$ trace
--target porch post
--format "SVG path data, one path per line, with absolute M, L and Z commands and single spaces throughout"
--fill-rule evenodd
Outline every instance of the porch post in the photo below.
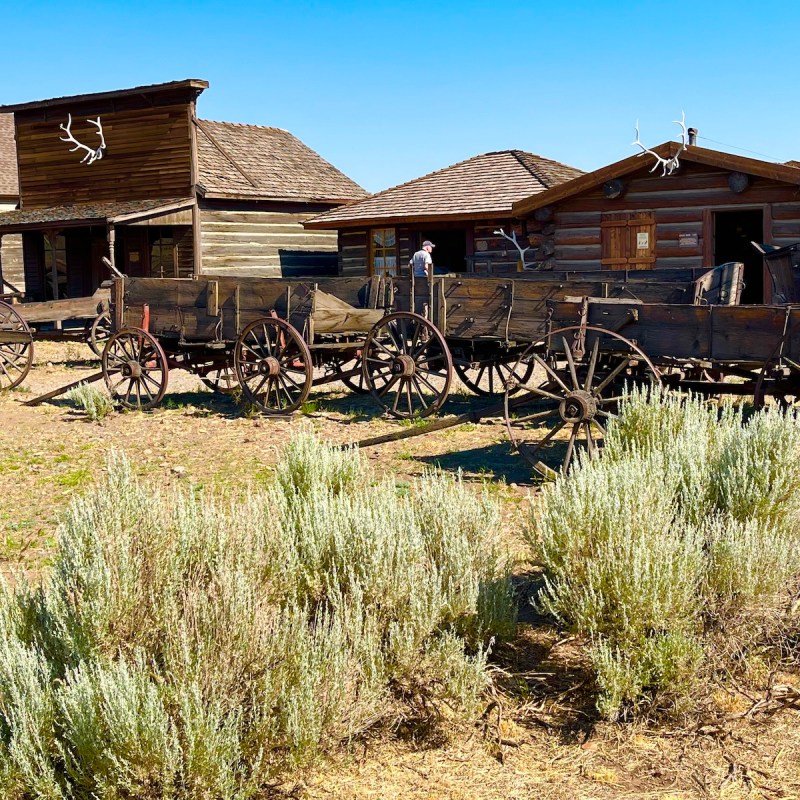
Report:
M 45 231 L 44 235 L 49 245 L 51 257 L 51 279 L 53 300 L 59 300 L 58 289 L 59 284 L 58 277 L 57 250 L 57 245 L 56 238 L 59 231 L 52 229 Z M 55 320 L 54 324 L 55 330 L 62 330 L 62 320 Z
M 107 225 L 107 239 L 109 250 L 109 260 L 112 266 L 111 273 L 111 278 L 115 277 L 116 273 L 113 271 L 116 267 L 115 258 L 115 248 L 116 232 L 114 223 L 109 222 Z
M 0 233 L 0 297 L 5 293 L 5 289 L 6 283 L 4 279 L 2 263 L 2 240 L 4 234 Z

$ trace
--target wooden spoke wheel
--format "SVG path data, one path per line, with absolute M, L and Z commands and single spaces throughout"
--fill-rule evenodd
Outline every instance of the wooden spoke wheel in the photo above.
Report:
M 328 363 L 334 374 L 351 372 L 358 368 L 359 372 L 355 375 L 345 376 L 340 377 L 341 382 L 351 391 L 356 394 L 365 395 L 370 394 L 370 390 L 365 381 L 360 357 L 349 359 L 337 356 Z
M 364 383 L 378 402 L 392 415 L 399 418 L 425 417 L 437 411 L 446 399 L 452 378 L 452 358 L 444 338 L 437 328 L 425 318 L 413 312 L 396 312 L 383 318 L 369 331 L 364 348 L 363 369 Z
M 106 344 L 113 332 L 113 327 L 111 317 L 109 311 L 104 311 L 97 316 L 92 322 L 87 337 L 87 343 L 91 350 L 99 357 L 101 357 Z
M 215 392 L 228 396 L 234 394 L 239 387 L 239 383 L 235 368 L 232 363 L 227 363 L 219 365 L 199 376 L 202 383 Z
M 516 355 L 511 361 L 497 360 L 485 362 L 474 368 L 454 361 L 454 368 L 459 378 L 471 391 L 482 396 L 500 396 L 504 394 L 508 385 L 512 385 L 511 393 L 515 395 L 520 389 L 520 384 L 526 384 L 531 378 L 537 365 L 531 361 L 523 362 Z
M 795 325 L 784 334 L 778 341 L 770 356 L 760 368 L 756 382 L 754 393 L 754 406 L 759 409 L 764 407 L 769 396 L 784 411 L 800 408 L 800 363 L 795 361 L 786 354 L 788 344 L 796 340 L 800 332 L 800 325 Z
M 653 387 L 661 385 L 660 373 L 641 349 L 623 336 L 601 328 L 576 326 L 558 330 L 550 334 L 549 358 L 544 358 L 546 339 L 533 344 L 520 356 L 520 362 L 536 364 L 534 378 L 520 385 L 521 393 L 515 398 L 511 389 L 505 394 L 505 423 L 513 445 L 541 476 L 551 478 L 556 471 L 543 462 L 546 453 L 559 457 L 561 473 L 566 473 L 575 459 L 578 450 L 584 448 L 590 457 L 597 455 L 607 421 L 616 411 L 626 387 L 641 386 Z
M 27 323 L 12 305 L 0 301 L 0 390 L 11 389 L 21 384 L 30 371 L 33 359 L 33 345 L 32 334 Z
M 106 343 L 102 356 L 102 369 L 105 381 L 112 399 L 126 408 L 143 411 L 154 408 L 163 399 L 168 383 L 168 367 L 166 355 L 157 340 L 150 333 L 138 328 L 125 328 L 111 335 Z
M 289 414 L 299 408 L 309 395 L 313 379 L 313 367 L 311 354 L 307 345 L 297 330 L 287 322 L 276 317 L 266 317 L 252 323 L 245 328 L 236 343 L 234 351 L 235 370 L 244 395 L 252 403 L 268 414 Z

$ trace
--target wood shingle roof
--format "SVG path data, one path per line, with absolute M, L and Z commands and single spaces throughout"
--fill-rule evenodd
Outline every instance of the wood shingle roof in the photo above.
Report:
M 582 170 L 521 150 L 504 150 L 480 155 L 378 193 L 365 199 L 322 214 L 305 223 L 308 228 L 331 228 L 352 227 L 369 223 L 390 223 L 453 218 L 478 218 L 496 215 L 509 215 L 515 202 L 584 174 Z
M 246 198 L 311 202 L 315 201 L 340 203 L 360 199 L 367 195 L 366 191 L 294 136 L 283 129 L 253 125 L 199 120 L 197 133 L 200 181 L 205 190 L 205 196 L 211 198 Z
M 0 114 L 0 197 L 18 198 L 19 190 L 16 153 L 14 119 L 13 113 Z

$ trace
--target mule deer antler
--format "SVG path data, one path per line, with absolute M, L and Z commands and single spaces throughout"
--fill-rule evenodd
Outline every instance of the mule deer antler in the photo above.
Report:
M 58 137 L 62 141 L 72 143 L 75 145 L 69 152 L 75 152 L 82 149 L 86 151 L 86 155 L 81 159 L 81 163 L 91 164 L 103 157 L 103 152 L 106 148 L 102 125 L 99 117 L 95 120 L 88 120 L 86 121 L 98 128 L 97 133 L 101 139 L 101 143 L 98 148 L 93 149 L 75 139 L 70 130 L 72 122 L 71 114 L 68 114 L 68 121 L 66 125 L 60 124 L 59 128 L 67 133 L 67 137 Z
M 687 132 L 685 124 L 685 112 L 682 112 L 682 121 L 672 121 L 681 126 L 682 130 L 681 139 L 682 139 L 681 146 L 675 155 L 668 159 L 663 158 L 653 151 L 645 147 L 640 141 L 639 124 L 638 119 L 635 127 L 636 135 L 636 139 L 632 145 L 641 147 L 642 151 L 636 155 L 641 156 L 647 153 L 651 155 L 657 160 L 649 172 L 654 172 L 660 165 L 662 168 L 662 176 L 672 175 L 679 168 L 679 156 L 688 148 L 687 137 Z
M 503 228 L 494 231 L 495 235 L 500 235 L 509 241 L 512 242 L 519 252 L 521 262 L 524 269 L 525 261 L 525 253 L 531 248 L 529 247 L 522 248 L 517 241 L 516 233 L 513 229 L 511 237 L 505 233 Z

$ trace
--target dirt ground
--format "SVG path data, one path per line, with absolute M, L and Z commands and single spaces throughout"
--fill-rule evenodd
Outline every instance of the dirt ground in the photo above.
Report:
M 720 691 L 715 713 L 699 723 L 669 729 L 606 725 L 595 718 L 593 688 L 579 644 L 532 615 L 526 598 L 533 580 L 522 563 L 519 570 L 521 620 L 518 638 L 496 652 L 499 693 L 495 703 L 477 727 L 455 729 L 436 740 L 409 741 L 400 735 L 356 743 L 284 789 L 294 797 L 355 799 L 380 798 L 656 798 L 800 798 L 800 710 L 772 706 L 759 714 L 745 714 L 760 697 Z M 44 570 L 54 545 L 59 517 L 71 498 L 91 484 L 110 448 L 124 449 L 142 475 L 161 485 L 181 483 L 191 487 L 230 487 L 265 480 L 292 431 L 307 424 L 333 443 L 347 443 L 400 429 L 402 424 L 382 417 L 370 400 L 329 387 L 312 394 L 305 414 L 286 419 L 246 416 L 231 398 L 210 393 L 194 376 L 173 371 L 163 406 L 151 413 L 117 413 L 95 424 L 63 397 L 33 408 L 21 403 L 50 389 L 95 373 L 99 365 L 85 345 L 37 343 L 36 365 L 21 389 L 0 394 L 0 567 L 8 577 L 21 569 L 34 576 Z M 502 503 L 508 543 L 524 558 L 524 546 L 519 535 L 529 495 L 538 491 L 527 466 L 513 453 L 500 420 L 461 427 L 364 450 L 380 470 L 391 470 L 399 481 L 410 480 L 432 465 L 462 474 L 477 487 L 486 486 Z M 482 401 L 456 389 L 443 413 L 462 413 Z

